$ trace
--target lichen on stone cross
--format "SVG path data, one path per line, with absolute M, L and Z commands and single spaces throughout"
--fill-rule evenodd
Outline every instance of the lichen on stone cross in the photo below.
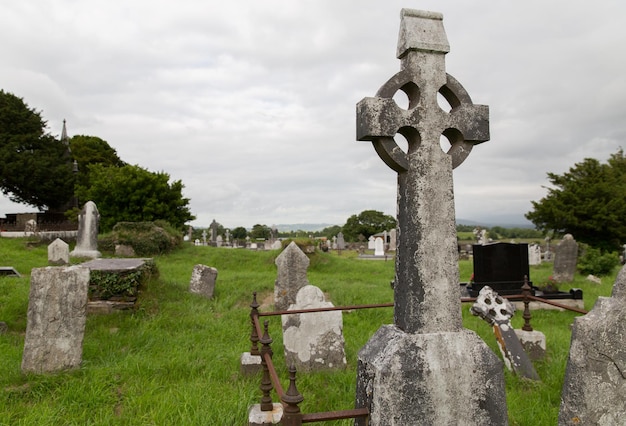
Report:
M 473 145 L 489 140 L 488 106 L 474 105 L 464 88 L 445 71 L 445 54 L 450 50 L 442 21 L 442 15 L 438 13 L 403 9 L 397 55 L 401 62 L 401 70 L 384 84 L 374 97 L 365 98 L 357 104 L 357 140 L 371 141 L 380 158 L 398 174 L 398 234 L 394 293 L 395 309 L 395 325 L 407 332 L 455 331 L 462 328 L 458 272 L 452 170 L 463 162 L 470 152 Z M 407 110 L 399 107 L 393 98 L 397 91 L 404 91 L 409 101 Z M 407 152 L 403 151 L 393 139 L 399 133 L 409 142 Z M 452 108 L 446 112 L 438 105 L 438 94 L 442 95 Z M 450 143 L 450 149 L 444 153 L 439 142 L 443 135 Z

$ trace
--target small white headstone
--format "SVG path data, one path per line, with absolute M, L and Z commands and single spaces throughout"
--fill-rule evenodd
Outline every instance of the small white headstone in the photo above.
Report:
M 385 255 L 384 250 L 384 243 L 382 238 L 378 237 L 375 240 L 375 251 L 374 255 L 377 256 L 383 256 Z
M 368 240 L 368 249 L 370 250 L 374 250 L 375 248 L 375 238 L 374 236 L 370 236 Z
M 51 265 L 65 265 L 69 264 L 69 245 L 64 241 L 57 237 L 48 247 L 48 263 Z

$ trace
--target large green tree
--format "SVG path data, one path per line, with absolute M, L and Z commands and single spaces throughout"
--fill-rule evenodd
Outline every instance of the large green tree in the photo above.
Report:
M 365 210 L 357 215 L 353 215 L 349 217 L 346 224 L 341 228 L 345 238 L 350 241 L 356 241 L 360 235 L 363 235 L 366 239 L 375 234 L 386 230 L 388 231 L 397 226 L 397 222 L 395 218 L 391 216 L 375 210 Z
M 117 222 L 124 221 L 136 222 L 143 221 L 165 220 L 175 227 L 182 230 L 185 223 L 195 218 L 191 213 L 188 206 L 189 200 L 182 195 L 183 184 L 180 180 L 171 182 L 168 174 L 163 172 L 153 173 L 137 165 L 125 165 L 121 167 L 107 166 L 99 164 L 92 164 L 89 168 L 90 187 L 78 186 L 77 193 L 80 200 L 91 200 L 95 202 L 101 215 L 100 227 L 104 231 L 109 231 Z
M 110 146 L 107 142 L 100 138 L 95 136 L 77 135 L 72 137 L 69 141 L 72 157 L 76 162 L 78 167 L 77 174 L 77 183 L 82 186 L 89 187 L 89 169 L 91 165 L 98 164 L 106 166 L 110 166 L 121 167 L 127 164 L 120 159 L 115 149 Z
M 27 204 L 45 210 L 57 211 L 64 208 L 73 197 L 74 178 L 69 150 L 67 146 L 46 132 L 46 123 L 39 112 L 31 108 L 21 98 L 0 89 L 0 189 L 11 201 Z
M 549 188 L 546 196 L 540 200 L 532 202 L 533 209 L 525 215 L 537 228 L 545 232 L 552 231 L 558 235 L 570 233 L 579 241 L 603 250 L 618 250 L 626 241 L 626 158 L 622 149 L 611 155 L 606 164 L 588 157 L 582 163 L 577 163 L 564 174 L 548 173 L 548 178 L 553 187 Z

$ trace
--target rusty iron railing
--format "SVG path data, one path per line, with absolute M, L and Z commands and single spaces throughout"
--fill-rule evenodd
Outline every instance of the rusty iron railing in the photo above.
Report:
M 287 391 L 284 391 L 272 360 L 273 353 L 271 347 L 272 340 L 269 334 L 269 321 L 265 320 L 261 329 L 260 317 L 278 316 L 288 314 L 299 314 L 332 311 L 343 311 L 389 307 L 393 307 L 395 303 L 390 303 L 344 306 L 311 309 L 289 310 L 266 312 L 258 312 L 257 292 L 253 292 L 253 301 L 250 306 L 251 333 L 250 337 L 251 345 L 250 354 L 261 356 L 262 374 L 260 389 L 262 394 L 260 406 L 261 411 L 272 411 L 274 407 L 271 395 L 273 389 L 283 405 L 283 416 L 280 423 L 284 426 L 300 426 L 305 423 L 368 417 L 370 412 L 367 407 L 345 410 L 310 413 L 301 413 L 299 405 L 304 399 L 297 389 L 296 382 L 296 370 L 294 366 L 289 367 L 289 385 Z M 524 301 L 524 310 L 523 314 L 524 322 L 523 330 L 530 331 L 534 330 L 530 324 L 531 316 L 529 306 L 530 301 L 536 301 L 579 313 L 586 314 L 586 310 L 570 306 L 532 295 L 531 289 L 526 276 L 520 294 L 501 296 L 510 300 Z M 469 297 L 463 297 L 460 302 L 475 302 L 477 298 Z M 257 346 L 261 343 L 261 349 Z

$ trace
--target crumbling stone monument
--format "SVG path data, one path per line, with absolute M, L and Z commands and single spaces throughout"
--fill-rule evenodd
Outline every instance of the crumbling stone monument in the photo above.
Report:
M 317 371 L 346 368 L 346 360 L 344 346 L 342 311 L 330 311 L 322 312 L 282 315 L 283 340 L 286 362 L 288 366 L 295 366 L 298 372 Z M 335 306 L 330 302 L 326 301 L 323 293 L 318 287 L 311 285 L 306 285 L 298 291 L 295 304 L 290 305 L 289 310 L 328 308 Z
M 623 424 L 626 417 L 626 266 L 621 269 L 616 279 L 611 297 L 599 297 L 593 309 L 584 316 L 575 318 L 572 330 L 570 350 L 562 393 L 558 425 L 614 425 Z
M 88 268 L 81 266 L 72 266 L 68 267 L 56 267 L 36 268 L 32 270 L 24 349 L 21 369 L 25 372 L 44 373 L 76 368 L 81 365 L 84 334 L 87 313 L 88 291 L 90 273 Z
M 401 61 L 401 70 L 378 90 L 376 97 L 363 99 L 357 106 L 357 140 L 371 141 L 380 158 L 398 174 L 398 240 L 394 294 L 394 324 L 382 326 L 359 352 L 356 406 L 370 408 L 369 425 L 442 425 L 459 424 L 508 425 L 502 362 L 475 333 L 462 327 L 452 173 L 469 154 L 473 145 L 489 140 L 488 106 L 474 105 L 464 88 L 445 71 L 445 54 L 450 50 L 440 13 L 402 9 L 397 56 Z M 408 110 L 401 109 L 392 98 L 399 89 L 409 97 Z M 408 140 L 408 152 L 403 152 L 393 139 L 398 132 Z M 437 103 L 438 92 L 450 103 L 451 110 L 447 113 Z M 452 145 L 447 153 L 441 150 L 440 140 L 442 133 Z M 356 424 L 365 426 L 367 419 L 359 419 Z
M 310 261 L 304 252 L 292 241 L 275 260 L 277 267 L 277 278 L 275 282 L 274 295 L 274 310 L 284 310 L 288 309 L 290 305 L 296 303 L 296 295 L 301 288 L 309 284 L 306 274 Z
M 96 204 L 92 201 L 88 201 L 84 206 L 78 218 L 79 222 L 76 247 L 70 254 L 71 257 L 76 257 L 97 258 L 101 257 L 101 253 L 97 249 L 97 239 L 100 216 Z
M 215 268 L 200 264 L 194 266 L 191 277 L 190 284 L 190 292 L 192 293 L 199 294 L 209 299 L 213 297 L 216 282 L 218 274 L 218 270 Z

